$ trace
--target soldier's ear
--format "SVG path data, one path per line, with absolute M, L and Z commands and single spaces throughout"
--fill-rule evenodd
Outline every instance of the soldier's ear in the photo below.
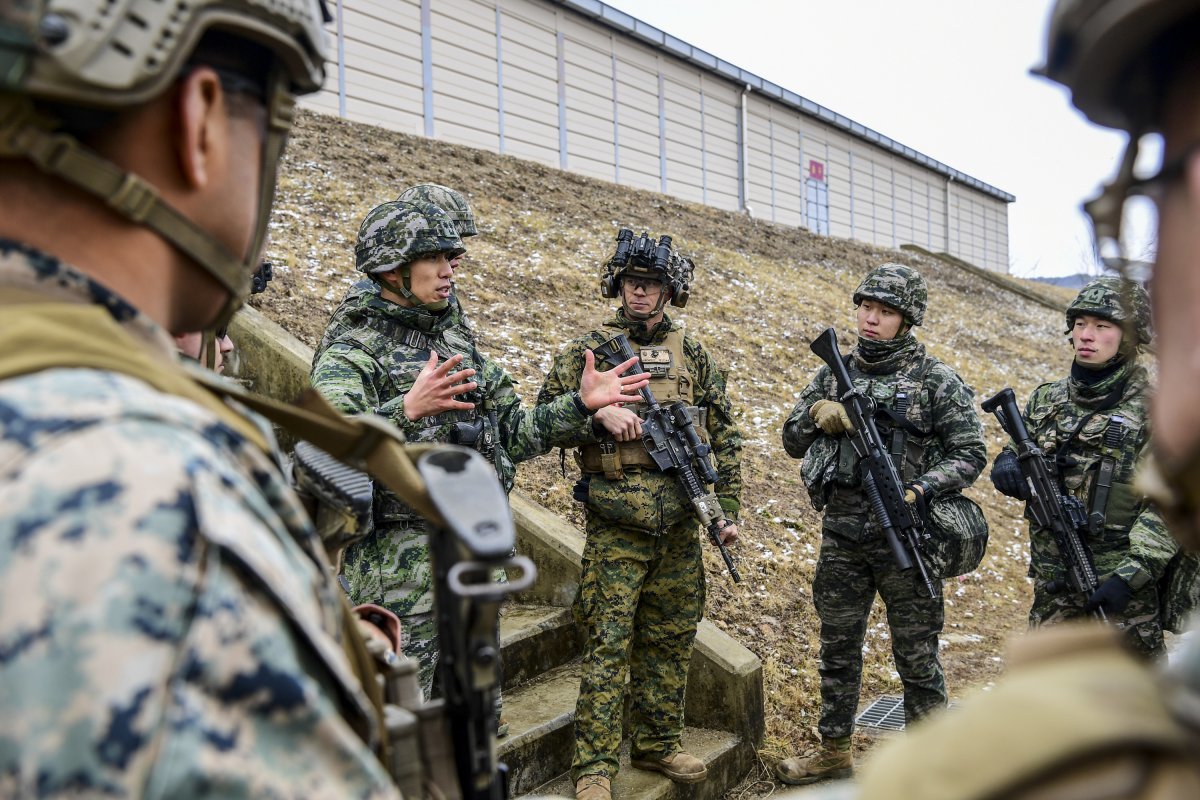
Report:
M 214 171 L 228 159 L 229 135 L 226 103 L 222 102 L 224 95 L 217 73 L 209 67 L 199 66 L 188 72 L 178 83 L 177 103 L 179 131 L 177 139 L 177 154 L 181 176 L 188 190 L 206 188 L 214 177 Z

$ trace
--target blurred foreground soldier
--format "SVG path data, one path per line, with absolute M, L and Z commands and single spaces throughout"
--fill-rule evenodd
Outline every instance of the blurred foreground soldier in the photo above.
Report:
M 379 722 L 347 657 L 352 637 L 320 543 L 281 473 L 267 426 L 207 387 L 208 376 L 181 365 L 168 332 L 220 328 L 246 296 L 258 257 L 295 95 L 320 89 L 325 58 L 322 8 L 318 3 L 215 0 L 188 3 L 0 2 L 0 356 L 0 772 L 0 796 L 290 796 L 399 797 L 369 745 L 380 740 Z
M 1200 796 L 1200 657 L 1193 619 L 1190 638 L 1168 664 L 1153 670 L 1118 645 L 1118 636 L 1102 626 L 1061 627 L 1035 632 L 1014 645 L 1009 674 L 993 689 L 964 701 L 963 708 L 882 749 L 863 772 L 861 798 L 921 797 L 936 800 L 987 798 L 1190 798 Z M 1150 406 L 1154 432 L 1152 468 L 1138 476 L 1181 546 L 1193 552 L 1200 547 L 1200 361 L 1196 357 L 1196 321 L 1200 316 L 1200 54 L 1200 1 L 1062 0 L 1051 15 L 1047 59 L 1040 72 L 1072 89 L 1073 103 L 1093 121 L 1130 132 L 1130 154 L 1101 196 L 1087 205 L 1102 256 L 1119 256 L 1120 215 L 1126 199 L 1133 193 L 1151 193 L 1159 206 L 1158 254 L 1151 286 L 1159 357 L 1159 389 Z M 1134 180 L 1132 170 L 1139 135 L 1154 132 L 1164 135 L 1164 167 L 1153 178 Z M 1128 296 L 1122 308 L 1134 308 Z
M 584 638 L 583 670 L 575 720 L 575 754 L 571 772 L 580 800 L 608 800 L 617 771 L 627 679 L 631 696 L 628 729 L 633 767 L 661 772 L 677 783 L 696 783 L 707 778 L 704 762 L 681 749 L 686 678 L 696 630 L 704 610 L 705 584 L 700 543 L 691 504 L 676 478 L 657 469 L 640 436 L 645 402 L 598 410 L 594 425 L 573 441 L 584 478 L 576 486 L 576 499 L 586 503 L 586 543 L 574 614 Z M 540 392 L 538 403 L 558 402 L 571 391 L 590 364 L 591 350 L 620 334 L 627 336 L 650 377 L 649 390 L 661 405 L 680 400 L 688 407 L 699 436 L 711 445 L 717 469 L 716 497 L 728 524 L 720 531 L 724 542 L 736 541 L 741 481 L 739 458 L 741 440 L 726 392 L 726 380 L 705 348 L 663 312 L 667 302 L 682 308 L 687 302 L 693 263 L 678 256 L 665 236 L 657 242 L 644 234 L 635 240 L 631 231 L 623 228 L 602 280 L 603 297 L 621 297 L 621 310 L 600 328 L 570 343 L 559 353 Z
M 227 359 L 234 349 L 234 344 L 228 333 L 223 331 L 221 336 L 215 338 L 214 345 L 215 361 L 211 366 L 208 362 L 208 356 L 205 352 L 203 332 L 197 331 L 173 336 L 175 344 L 181 355 L 194 362 L 219 374 L 225 373 Z
M 829 367 L 822 366 L 783 425 L 783 445 L 790 456 L 804 459 L 801 473 L 815 508 L 825 510 L 820 553 L 813 584 L 814 603 L 821 622 L 821 746 L 811 755 L 784 759 L 776 769 L 779 780 L 796 785 L 850 775 L 853 769 L 851 737 L 861 684 L 864 640 L 870 611 L 877 592 L 886 606 L 896 668 L 903 684 L 906 719 L 911 723 L 947 704 L 945 681 L 938 655 L 938 637 L 945 621 L 941 581 L 934 579 L 931 592 L 913 568 L 902 571 L 872 512 L 862 482 L 862 463 L 846 433 L 854 432 Z M 846 362 L 852 382 L 876 403 L 878 425 L 907 490 L 905 499 L 913 508 L 945 508 L 952 516 L 945 525 L 986 527 L 976 506 L 958 492 L 976 480 L 986 460 L 981 424 L 973 406 L 973 392 L 949 366 L 929 355 L 912 331 L 923 322 L 927 304 L 926 282 L 912 267 L 886 263 L 870 272 L 854 293 L 859 341 Z
M 532 409 L 523 409 L 511 378 L 499 364 L 478 352 L 473 331 L 464 323 L 453 291 L 454 263 L 465 252 L 453 221 L 442 209 L 424 202 L 390 201 L 370 211 L 361 225 L 355 249 L 356 268 L 378 284 L 378 291 L 359 294 L 342 317 L 330 323 L 344 328 L 313 362 L 312 383 L 338 409 L 348 414 L 376 413 L 395 423 L 409 442 L 443 442 L 474 448 L 492 463 L 506 492 L 511 490 L 517 463 L 542 453 L 590 428 L 592 411 L 614 402 L 629 401 L 644 379 L 588 369 L 567 395 Z M 379 487 L 374 494 L 373 533 L 347 551 L 343 572 L 354 603 L 377 603 L 402 617 L 405 654 L 420 661 L 422 690 L 430 697 L 439 653 L 425 520 L 387 488 Z
M 1028 432 L 1048 461 L 1061 492 L 1079 501 L 1088 520 L 1082 541 L 1090 551 L 1099 585 L 1091 595 L 1071 591 L 1064 578 L 1066 565 L 1052 531 L 1030 524 L 1030 575 L 1035 585 L 1029 625 L 1036 627 L 1084 617 L 1100 608 L 1111 622 L 1124 629 L 1131 645 L 1148 657 L 1164 654 L 1163 618 L 1169 610 L 1162 607 L 1178 548 L 1157 512 L 1133 486 L 1134 470 L 1150 443 L 1148 374 L 1136 355 L 1151 339 L 1149 300 L 1141 286 L 1115 277 L 1100 277 L 1083 288 L 1066 310 L 1067 335 L 1075 352 L 1069 376 L 1037 388 L 1030 397 L 1023 416 Z M 1005 495 L 1027 500 L 1027 491 L 1012 444 L 1000 452 L 992 471 L 992 483 Z M 1123 299 L 1132 298 L 1133 313 L 1125 313 Z M 1180 630 L 1178 618 L 1167 625 Z

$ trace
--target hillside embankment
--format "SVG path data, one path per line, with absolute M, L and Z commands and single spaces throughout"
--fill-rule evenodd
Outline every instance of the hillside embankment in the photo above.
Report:
M 920 269 L 930 287 L 929 312 L 917 335 L 933 353 L 958 371 L 981 399 L 1008 385 L 1024 399 L 1037 384 L 1064 374 L 1071 360 L 1061 315 L 1032 300 L 940 260 L 917 253 L 874 248 L 573 175 L 532 163 L 302 112 L 283 164 L 267 256 L 275 263 L 276 279 L 253 304 L 308 344 L 315 345 L 333 308 L 353 281 L 353 246 L 359 222 L 368 210 L 420 181 L 447 184 L 467 194 L 478 215 L 480 235 L 468 241 L 469 257 L 457 278 L 457 290 L 479 332 L 480 348 L 509 369 L 525 402 L 531 403 L 557 349 L 607 317 L 615 306 L 599 296 L 599 274 L 620 226 L 669 235 L 698 265 L 688 307 L 669 312 L 707 345 L 727 374 L 731 397 L 745 437 L 742 536 L 735 550 L 744 582 L 735 587 L 714 550 L 706 551 L 708 617 L 762 658 L 764 664 L 767 726 L 766 761 L 814 743 L 818 710 L 818 623 L 809 592 L 820 538 L 820 522 L 799 479 L 799 464 L 784 453 L 780 439 L 782 423 L 820 363 L 806 344 L 828 325 L 837 328 L 843 352 L 854 344 L 852 291 L 868 269 L 889 260 Z M 985 474 L 968 493 L 984 507 L 992 532 L 988 553 L 977 572 L 949 582 L 942 656 L 952 697 L 993 680 L 1003 668 L 1003 641 L 1023 628 L 1031 593 L 1027 582 L 1028 542 L 1018 504 L 995 493 Z M 563 477 L 557 452 L 521 466 L 517 486 L 578 525 L 582 509 L 569 498 L 576 471 L 570 459 Z M 866 641 L 863 699 L 901 690 L 892 665 L 887 624 L 877 604 Z M 993 417 L 984 418 L 989 455 L 993 458 L 1005 440 Z M 1038 286 L 1039 295 L 1070 302 L 1071 291 Z

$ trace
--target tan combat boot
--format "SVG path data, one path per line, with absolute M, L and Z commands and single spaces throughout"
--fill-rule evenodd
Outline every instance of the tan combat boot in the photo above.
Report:
M 593 774 L 583 776 L 578 779 L 575 786 L 575 793 L 577 800 L 611 800 L 611 787 L 609 778 L 603 775 Z
M 850 736 L 844 737 L 823 739 L 820 748 L 804 756 L 786 759 L 780 762 L 776 769 L 777 778 L 784 783 L 794 785 L 802 785 L 833 778 L 849 778 L 853 772 L 853 760 Z
M 660 772 L 674 782 L 688 784 L 697 783 L 706 779 L 707 775 L 706 767 L 700 759 L 685 752 L 679 751 L 661 759 L 645 758 L 633 758 L 631 762 L 632 766 L 640 769 Z

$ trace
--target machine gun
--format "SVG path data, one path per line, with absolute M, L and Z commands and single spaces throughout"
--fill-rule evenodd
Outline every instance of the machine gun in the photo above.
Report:
M 829 327 L 810 344 L 810 348 L 831 370 L 836 382 L 839 402 L 843 405 L 855 431 L 847 434 L 860 461 L 862 473 L 861 481 L 876 521 L 881 527 L 900 570 L 907 571 L 916 566 L 930 598 L 936 597 L 935 588 L 920 552 L 920 543 L 925 534 L 923 523 L 904 499 L 905 487 L 875 422 L 876 403 L 854 386 L 838 346 L 835 331 Z
M 1005 388 L 980 404 L 985 412 L 994 414 L 1015 445 L 1019 467 L 1025 482 L 1028 513 L 1035 524 L 1052 531 L 1066 568 L 1064 578 L 1052 582 L 1047 588 L 1053 594 L 1065 589 L 1091 596 L 1099 584 L 1091 552 L 1081 533 L 1089 531 L 1087 513 L 1081 501 L 1062 492 L 1041 451 L 1028 433 L 1017 405 L 1015 394 L 1011 388 Z M 1107 616 L 1101 607 L 1094 611 L 1097 618 L 1106 620 Z
M 734 582 L 739 584 L 740 576 L 729 552 L 720 537 L 720 532 L 726 525 L 723 511 L 714 492 L 706 491 L 705 484 L 717 484 L 718 475 L 711 461 L 711 448 L 700 440 L 687 406 L 679 400 L 666 407 L 660 405 L 648 387 L 643 387 L 639 392 L 648 407 L 642 422 L 642 441 L 659 470 L 675 477 L 691 502 L 695 516 L 706 528 L 709 538 L 718 549 Z M 593 349 L 596 356 L 610 366 L 616 366 L 636 356 L 625 334 L 619 334 Z M 643 374 L 640 362 L 636 362 L 627 374 Z

